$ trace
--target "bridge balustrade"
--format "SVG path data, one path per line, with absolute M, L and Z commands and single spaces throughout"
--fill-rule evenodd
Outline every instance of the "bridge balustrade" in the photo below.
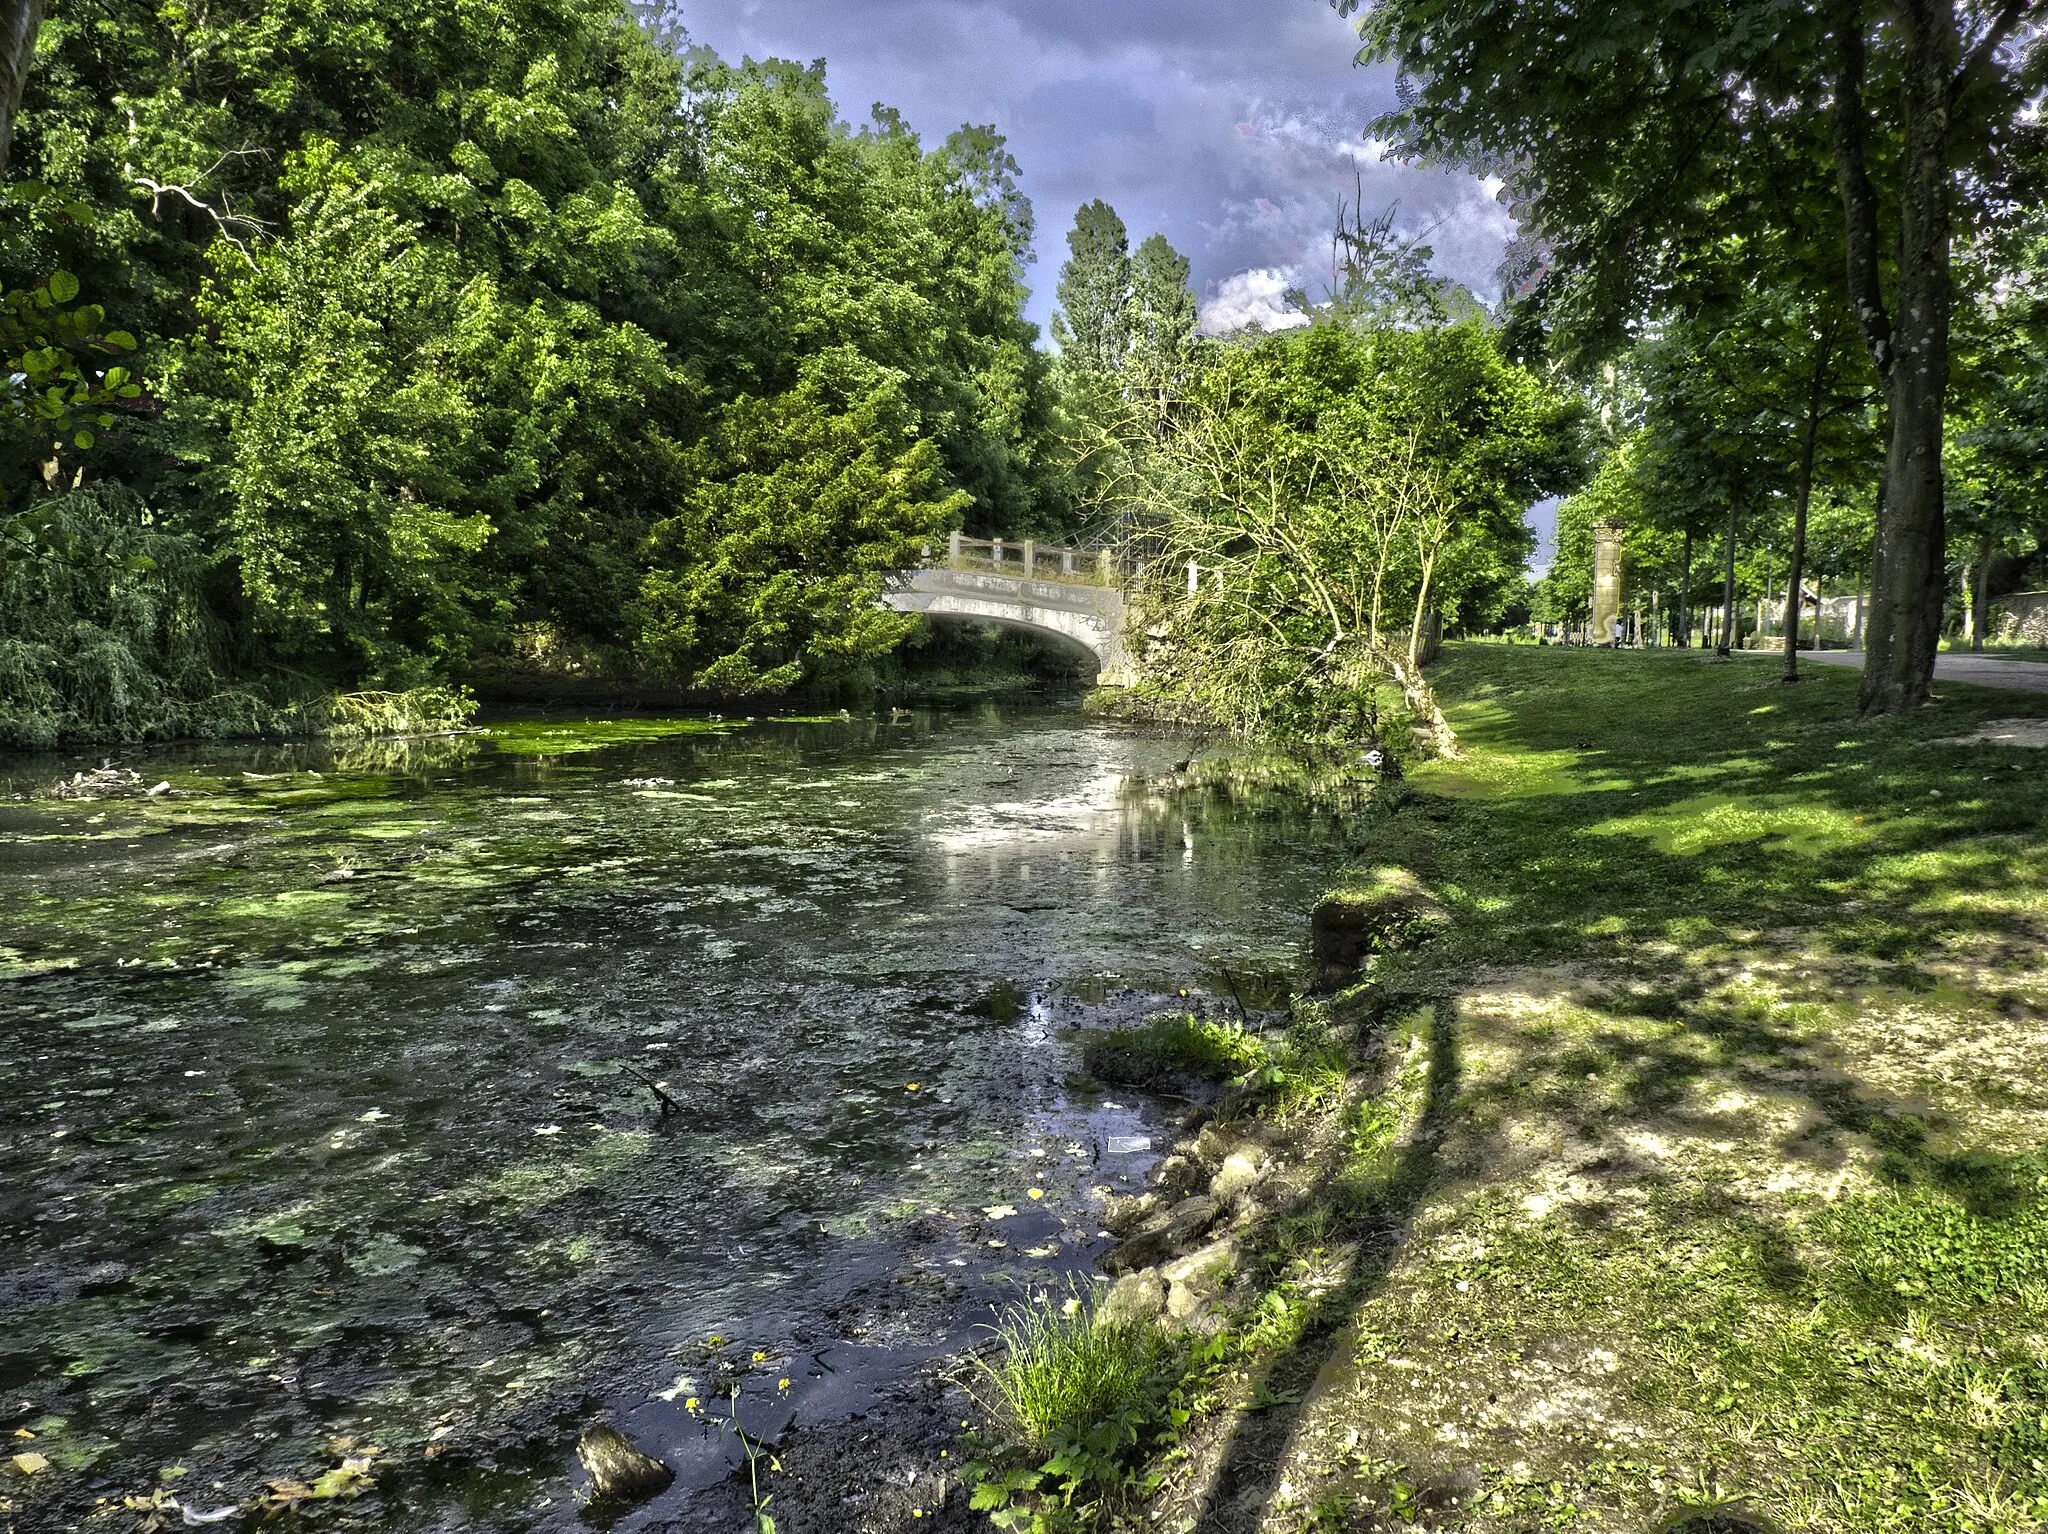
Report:
M 1040 545 L 1033 540 L 973 539 L 956 532 L 950 535 L 944 557 L 944 568 L 986 571 L 1044 581 L 1105 586 L 1116 585 L 1113 556 L 1108 549 L 1093 550 Z

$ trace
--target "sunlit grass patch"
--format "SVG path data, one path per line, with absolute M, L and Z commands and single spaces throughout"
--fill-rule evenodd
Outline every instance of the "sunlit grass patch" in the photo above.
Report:
M 1191 1014 L 1161 1014 L 1136 1027 L 1089 1032 L 1081 1041 L 1084 1066 L 1101 1080 L 1142 1085 L 1182 1074 L 1220 1081 L 1257 1070 L 1268 1062 L 1268 1049 L 1257 1035 L 1235 1021 L 1199 1019 Z
M 1765 843 L 1772 850 L 1814 856 L 1837 851 L 1872 840 L 1873 832 L 1857 817 L 1830 806 L 1781 797 L 1741 797 L 1726 795 L 1698 795 L 1593 825 L 1587 829 L 1595 835 L 1630 835 L 1642 837 L 1663 853 L 1682 857 L 1749 842 Z
M 1572 750 L 1522 754 L 1470 748 L 1455 760 L 1439 760 L 1418 765 L 1409 775 L 1415 785 L 1431 793 L 1457 798 L 1513 798 L 1576 794 L 1613 784 L 1581 770 L 1581 754 Z M 1453 716 L 1454 729 L 1461 721 Z

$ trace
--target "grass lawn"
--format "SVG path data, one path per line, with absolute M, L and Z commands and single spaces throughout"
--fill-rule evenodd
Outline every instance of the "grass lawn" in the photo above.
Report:
M 1374 853 L 1416 874 L 1453 913 L 1449 928 L 1413 952 L 1376 960 L 1369 986 L 1428 1062 L 1427 1107 L 1405 1118 L 1405 1171 L 1341 1220 L 1295 1218 L 1266 1244 L 1268 1337 L 1215 1398 L 1226 1405 L 1155 1502 L 1152 1527 L 1193 1530 L 1538 1529 L 2031 1530 L 2048 1523 L 2048 751 L 1943 743 L 1988 719 L 2048 715 L 2048 698 L 1944 684 L 1941 705 L 1905 719 L 1857 722 L 1854 672 L 1816 669 L 1796 688 L 1692 653 L 1452 645 L 1435 678 L 1465 756 L 1418 769 Z M 1273 1306 L 1295 1308 L 1300 1325 L 1270 1325 Z

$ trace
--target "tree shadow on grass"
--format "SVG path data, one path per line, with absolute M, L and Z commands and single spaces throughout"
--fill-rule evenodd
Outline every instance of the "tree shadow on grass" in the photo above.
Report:
M 1249 1405 L 1235 1411 L 1212 1475 L 1192 1494 L 1193 1529 L 1210 1534 L 1242 1534 L 1257 1527 L 1285 1469 L 1287 1448 L 1294 1438 L 1316 1382 L 1349 1333 L 1348 1324 L 1360 1306 L 1380 1288 L 1400 1252 L 1412 1221 L 1436 1179 L 1438 1152 L 1457 1110 L 1462 1072 L 1456 1006 L 1441 997 L 1430 1006 L 1427 1082 L 1421 1114 L 1383 1183 L 1363 1206 L 1342 1211 L 1329 1243 L 1352 1248 L 1328 1283 L 1311 1295 L 1290 1339 L 1251 1370 Z M 1309 1213 L 1317 1200 L 1329 1198 L 1328 1187 L 1315 1187 L 1250 1232 L 1250 1246 L 1271 1249 L 1279 1225 Z
M 1969 756 L 1936 743 L 1986 714 L 2040 712 L 2044 700 L 1988 695 L 1960 698 L 1940 715 L 1859 725 L 1850 715 L 1853 681 L 1771 692 L 1736 672 L 1639 674 L 1591 708 L 1579 708 L 1547 656 L 1508 666 L 1545 697 L 1490 711 L 1476 737 L 1515 754 L 1573 752 L 1581 781 L 1520 796 L 1428 796 L 1412 807 L 1432 824 L 1425 872 L 1459 888 L 1463 930 L 1442 950 L 1418 955 L 1405 982 L 1465 993 L 1480 969 L 1565 966 L 1577 1019 L 1553 1039 L 1510 1022 L 1518 1080 L 1464 1079 L 1459 1049 L 1480 1046 L 1474 1018 L 1446 998 L 1433 1007 L 1428 1111 L 1377 1201 L 1351 1214 L 1352 1251 L 1291 1335 L 1252 1375 L 1252 1410 L 1234 1412 L 1206 1482 L 1162 1526 L 1234 1534 L 1259 1528 L 1290 1468 L 1317 1382 L 1351 1334 L 1347 1324 L 1385 1285 L 1423 1201 L 1452 1181 L 1512 1177 L 1512 1156 L 1499 1147 L 1445 1146 L 1452 1126 L 1535 1110 L 1576 1144 L 1566 1161 L 1603 1196 L 1626 1183 L 1657 1194 L 1680 1228 L 1712 1229 L 1745 1250 L 1757 1295 L 1792 1302 L 1813 1283 L 1786 1212 L 1748 1187 L 1691 1178 L 1683 1165 L 1631 1153 L 1624 1131 L 1652 1125 L 1676 1140 L 1755 1140 L 1758 1158 L 1824 1184 L 1866 1146 L 1881 1180 L 1935 1190 L 1974 1214 L 1996 1218 L 2016 1207 L 2015 1149 L 1987 1148 L 1981 1125 L 1928 1101 L 1909 1053 L 1888 1045 L 1879 1060 L 1857 992 L 1885 992 L 1878 1014 L 1912 996 L 1967 1009 L 2039 1006 L 2023 974 L 2041 944 L 2040 790 L 2004 747 Z M 1564 1216 L 1594 1226 L 1613 1214 L 1598 1195 Z M 1386 836 L 1379 855 L 1405 861 L 1404 837 Z M 2020 974 L 1999 997 L 2000 971 Z

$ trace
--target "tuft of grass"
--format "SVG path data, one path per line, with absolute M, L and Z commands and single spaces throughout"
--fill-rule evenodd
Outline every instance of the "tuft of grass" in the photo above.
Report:
M 977 1360 L 993 1399 L 986 1403 L 1026 1445 L 1043 1448 L 1085 1436 L 1102 1425 L 1136 1420 L 1145 1415 L 1159 1389 L 1167 1345 L 1157 1329 L 1145 1323 L 1098 1316 L 1090 1299 L 1078 1291 L 1061 1298 L 1050 1292 L 1009 1308 L 994 1329 L 1003 1349 L 999 1361 Z
M 1101 1080 L 1144 1086 L 1181 1074 L 1220 1081 L 1258 1071 L 1268 1065 L 1269 1053 L 1261 1038 L 1237 1022 L 1204 1020 L 1191 1015 L 1165 1014 L 1153 1017 L 1141 1026 L 1090 1033 L 1083 1042 L 1082 1051 L 1085 1069 Z

